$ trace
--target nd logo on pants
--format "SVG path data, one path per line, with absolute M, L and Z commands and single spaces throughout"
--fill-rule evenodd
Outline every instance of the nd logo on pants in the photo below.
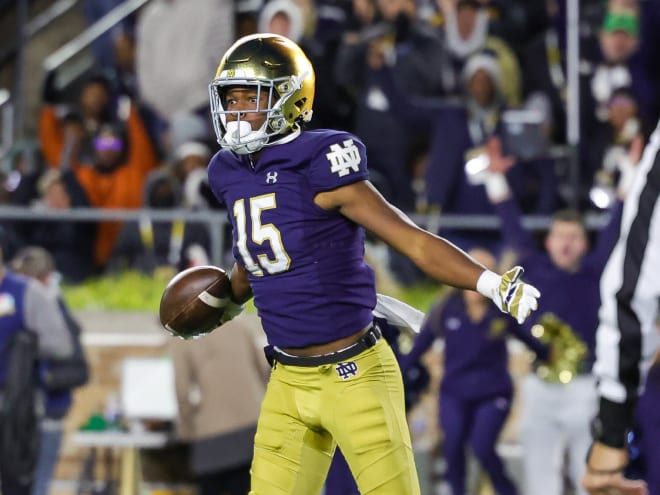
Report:
M 419 495 L 420 491 L 405 413 L 403 385 L 399 366 L 387 342 L 382 338 L 377 344 L 346 362 L 311 367 L 287 366 L 277 363 L 272 372 L 263 403 L 256 435 L 250 495 L 315 495 L 321 491 L 336 445 L 340 447 L 355 477 L 362 495 Z

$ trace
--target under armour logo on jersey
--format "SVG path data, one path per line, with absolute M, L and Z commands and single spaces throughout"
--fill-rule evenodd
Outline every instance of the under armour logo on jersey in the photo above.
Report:
M 274 172 L 267 172 L 266 177 L 266 183 L 269 184 L 273 184 L 277 182 L 278 172 L 276 171 L 272 171 Z
M 352 362 L 345 362 L 336 364 L 336 370 L 339 376 L 340 377 L 345 380 L 353 376 L 357 376 L 358 367 L 356 363 L 351 361 Z
M 331 172 L 336 173 L 342 178 L 351 172 L 358 172 L 361 159 L 358 148 L 354 143 L 352 139 L 347 139 L 341 144 L 334 144 L 330 146 L 330 152 L 325 155 L 331 163 Z

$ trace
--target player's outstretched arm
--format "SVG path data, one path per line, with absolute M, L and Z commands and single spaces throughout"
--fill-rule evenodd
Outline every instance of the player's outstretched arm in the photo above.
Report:
M 521 323 L 537 306 L 538 290 L 521 281 L 522 268 L 518 267 L 501 276 L 488 270 L 462 250 L 448 241 L 417 226 L 402 212 L 387 202 L 369 181 L 361 181 L 333 190 L 320 193 L 314 198 L 317 205 L 326 209 L 335 209 L 347 217 L 375 234 L 395 249 L 408 257 L 424 272 L 438 281 L 458 288 L 476 290 L 493 300 L 500 310 L 509 313 Z

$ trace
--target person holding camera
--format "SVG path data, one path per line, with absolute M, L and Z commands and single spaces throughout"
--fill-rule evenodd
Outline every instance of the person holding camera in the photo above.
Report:
M 42 283 L 17 273 L 9 267 L 4 266 L 0 249 L 0 411 L 2 418 L 0 422 L 0 483 L 3 495 L 30 495 L 33 486 L 39 450 L 40 402 L 38 398 L 38 377 L 35 371 L 46 363 L 60 363 L 71 357 L 74 352 L 73 340 L 67 326 L 66 320 L 56 299 Z
M 371 18 L 358 8 L 361 2 L 354 2 L 355 15 L 364 23 L 357 29 L 348 31 L 344 36 L 338 51 L 335 63 L 334 77 L 338 85 L 353 95 L 356 107 L 352 131 L 361 137 L 371 158 L 371 173 L 381 193 L 396 206 L 405 211 L 412 211 L 414 203 L 411 171 L 407 164 L 407 152 L 414 136 L 409 127 L 401 124 L 399 117 L 390 110 L 396 103 L 386 94 L 376 76 L 382 52 L 386 50 L 394 67 L 397 81 L 407 94 L 422 97 L 442 97 L 453 84 L 446 81 L 447 77 L 454 77 L 445 45 L 439 33 L 431 26 L 419 19 L 418 6 L 414 0 L 377 0 L 371 5 L 375 8 Z
M 39 452 L 31 495 L 48 495 L 50 482 L 57 464 L 64 430 L 64 420 L 73 403 L 73 390 L 88 383 L 90 371 L 81 340 L 82 329 L 59 293 L 59 274 L 56 269 L 53 256 L 45 249 L 35 246 L 27 246 L 18 251 L 10 262 L 10 266 L 15 272 L 37 281 L 45 287 L 49 295 L 56 300 L 66 324 L 73 346 L 73 354 L 69 359 L 57 361 L 45 360 L 40 363 L 40 383 L 44 392 L 44 413 L 40 426 L 41 430 Z

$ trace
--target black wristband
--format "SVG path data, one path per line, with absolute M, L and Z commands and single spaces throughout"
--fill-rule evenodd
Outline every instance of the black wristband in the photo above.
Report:
M 605 427 L 600 417 L 595 417 L 591 423 L 591 431 L 593 439 L 598 442 L 608 446 L 609 447 L 620 449 L 625 448 L 626 442 L 626 429 L 622 430 Z
M 601 397 L 598 416 L 594 418 L 591 424 L 592 435 L 594 440 L 613 448 L 625 448 L 627 439 L 627 433 L 632 423 L 634 408 L 634 401 L 629 401 L 622 403 L 617 403 Z

